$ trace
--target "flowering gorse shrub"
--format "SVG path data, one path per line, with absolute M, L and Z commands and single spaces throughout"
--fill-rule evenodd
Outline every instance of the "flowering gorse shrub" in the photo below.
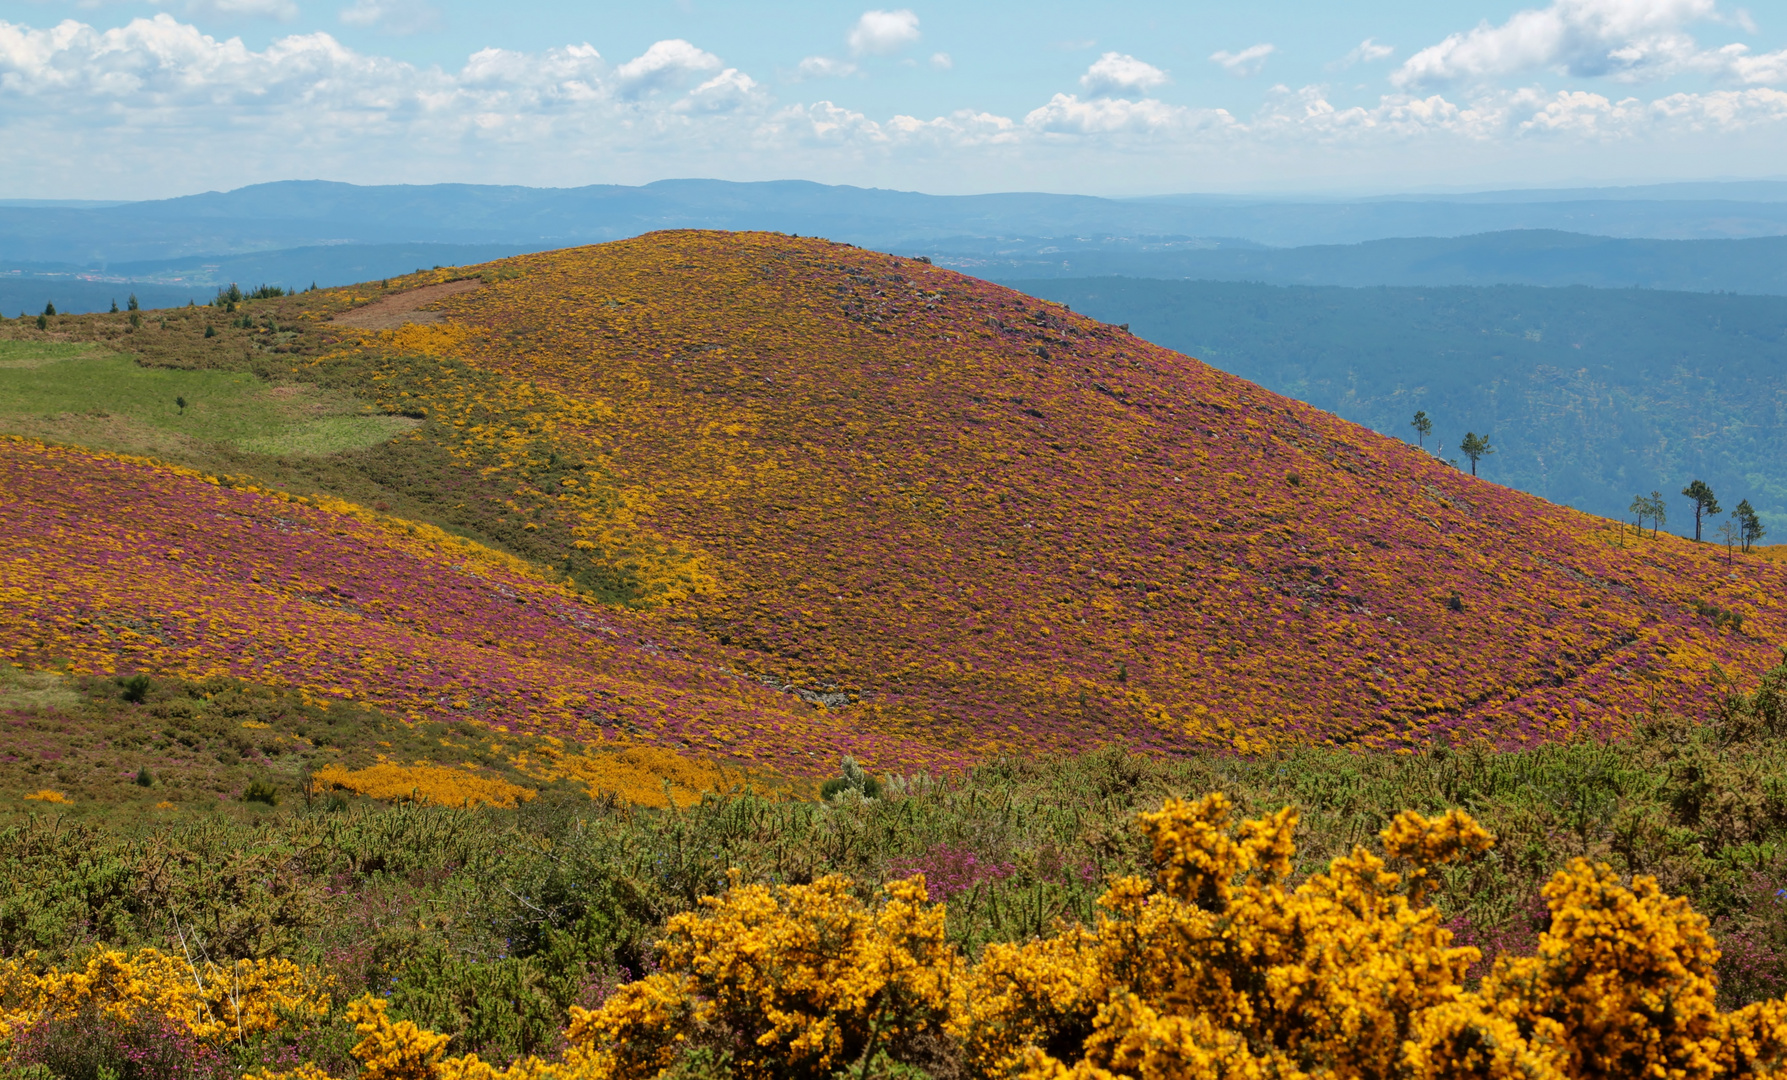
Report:
M 89 1011 L 119 1022 L 146 1016 L 164 1017 L 177 1023 L 194 1038 L 214 1043 L 235 1042 L 277 1029 L 297 1017 L 321 1017 L 329 1011 L 331 981 L 318 971 L 283 959 L 239 960 L 229 964 L 194 962 L 150 948 L 131 953 L 110 949 L 98 950 L 78 969 L 65 972 L 35 970 L 33 955 L 0 960 L 0 1034 L 39 1023 L 71 1020 Z
M 928 904 L 922 877 L 890 883 L 879 908 L 862 904 L 842 877 L 828 876 L 806 886 L 741 885 L 736 876 L 726 896 L 703 900 L 703 910 L 672 918 L 660 947 L 660 971 L 618 990 L 597 1012 L 576 1010 L 569 1034 L 575 1056 L 600 1077 L 650 1077 L 672 1064 L 681 1049 L 702 1035 L 721 1040 L 734 1053 L 735 1069 L 746 1078 L 829 1074 L 831 1068 L 940 1028 L 960 1007 L 962 960 L 945 940 L 943 907 Z
M 535 790 L 463 770 L 424 764 L 404 765 L 383 761 L 363 769 L 350 770 L 337 766 L 328 766 L 313 772 L 314 782 L 325 787 L 348 790 L 377 799 L 426 802 L 438 805 L 467 807 L 483 804 L 510 809 L 537 796 Z
M 500 1076 L 627 1080 L 665 1075 L 693 1051 L 724 1052 L 739 1077 L 826 1077 L 884 1051 L 896 1061 L 945 1033 L 967 1075 L 1083 1080 L 1212 1078 L 1597 1080 L 1774 1075 L 1787 1061 L 1787 1001 L 1771 1000 L 1722 1014 L 1714 1004 L 1717 951 L 1703 918 L 1641 876 L 1624 885 L 1608 870 L 1577 859 L 1544 889 L 1552 920 L 1534 956 L 1502 957 L 1476 992 L 1462 986 L 1479 950 L 1455 946 L 1438 910 L 1424 903 L 1442 867 L 1482 855 L 1493 841 L 1466 813 L 1400 814 L 1382 834 L 1383 855 L 1358 847 L 1294 887 L 1289 884 L 1298 816 L 1292 809 L 1236 825 L 1227 798 L 1213 795 L 1141 816 L 1152 847 L 1153 875 L 1113 878 L 1093 925 L 1058 924 L 1052 935 L 990 947 L 969 966 L 942 937 L 942 906 L 927 904 L 922 878 L 893 883 L 879 904 L 865 904 L 836 876 L 799 886 L 746 885 L 735 875 L 728 893 L 670 921 L 658 972 L 623 987 L 595 1011 L 575 1007 L 561 1063 L 524 1059 Z M 354 1007 L 364 1040 L 354 1049 L 369 1080 L 460 1080 L 500 1075 L 476 1058 L 444 1058 L 445 1038 L 384 1017 L 384 1003 L 365 998 Z
M 448 1055 L 452 1038 L 390 1015 L 390 1002 L 368 995 L 350 1005 L 360 1080 L 630 1080 L 664 1075 L 703 1054 L 745 1079 L 828 1077 L 866 1061 L 945 1057 L 967 1076 L 1152 1080 L 1191 1077 L 1595 1080 L 1648 1076 L 1666 1080 L 1775 1075 L 1787 1062 L 1787 1000 L 1766 1000 L 1726 1013 L 1715 1006 L 1717 949 L 1704 918 L 1642 874 L 1628 882 L 1580 858 L 1553 877 L 1542 894 L 1551 918 L 1532 956 L 1502 955 L 1475 991 L 1464 986 L 1479 950 L 1457 944 L 1429 899 L 1446 867 L 1480 857 L 1494 841 L 1468 814 L 1399 814 L 1381 834 L 1382 853 L 1357 847 L 1293 886 L 1295 809 L 1236 823 L 1229 800 L 1218 793 L 1141 815 L 1153 873 L 1111 878 L 1092 923 L 1063 923 L 1025 942 L 990 944 L 971 965 L 945 937 L 943 904 L 930 904 L 922 876 L 893 882 L 869 902 L 837 875 L 802 885 L 750 884 L 735 870 L 727 891 L 666 922 L 654 971 L 613 991 L 594 1009 L 572 1006 L 562 1055 L 550 1062 L 527 1053 L 502 1068 L 474 1054 Z M 199 966 L 146 949 L 133 955 L 103 950 L 74 972 L 36 972 L 29 957 L 0 965 L 0 1003 L 14 1061 L 36 1060 L 32 1033 L 85 1016 L 138 1025 L 166 1020 L 197 1045 L 220 1047 L 324 1016 L 329 986 L 313 971 L 275 960 Z M 257 1080 L 325 1080 L 325 1069 L 304 1064 Z

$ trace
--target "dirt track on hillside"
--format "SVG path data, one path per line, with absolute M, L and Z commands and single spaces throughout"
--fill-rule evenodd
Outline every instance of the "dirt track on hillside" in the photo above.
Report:
M 330 321 L 337 325 L 363 329 L 379 330 L 394 329 L 407 323 L 432 323 L 447 317 L 445 312 L 419 310 L 424 306 L 451 296 L 481 288 L 485 282 L 477 279 L 468 279 L 413 289 L 337 315 Z

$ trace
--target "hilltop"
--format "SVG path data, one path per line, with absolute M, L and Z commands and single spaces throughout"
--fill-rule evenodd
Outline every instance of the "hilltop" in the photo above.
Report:
M 1703 712 L 1719 670 L 1750 681 L 1774 661 L 1787 607 L 1784 567 L 1667 537 L 1655 540 L 1461 473 L 1426 454 L 1055 305 L 920 262 L 782 234 L 667 233 L 290 297 L 171 312 L 131 327 L 123 315 L 57 320 L 45 336 L 104 342 L 155 366 L 226 368 L 361 401 L 375 414 L 422 421 L 385 443 L 308 458 L 216 445 L 181 450 L 198 475 L 119 456 L 15 442 L 0 447 L 11 497 L 0 517 L 9 610 L 0 645 L 16 661 L 292 682 L 416 719 L 514 724 L 546 734 L 649 742 L 813 776 L 848 750 L 880 770 L 952 769 L 998 754 L 1077 750 L 1117 741 L 1155 752 L 1214 745 L 1248 752 L 1310 741 L 1380 748 L 1483 738 L 1505 747 L 1616 728 L 1647 708 Z

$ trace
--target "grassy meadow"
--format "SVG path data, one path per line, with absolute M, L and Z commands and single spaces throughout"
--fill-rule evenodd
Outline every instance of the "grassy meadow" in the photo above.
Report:
M 0 341 L 0 432 L 175 460 L 201 457 L 211 446 L 221 445 L 246 454 L 272 456 L 324 456 L 374 445 L 415 427 L 418 422 L 402 416 L 368 415 L 369 407 L 346 394 L 299 384 L 275 385 L 250 373 L 143 366 L 132 357 L 85 344 Z

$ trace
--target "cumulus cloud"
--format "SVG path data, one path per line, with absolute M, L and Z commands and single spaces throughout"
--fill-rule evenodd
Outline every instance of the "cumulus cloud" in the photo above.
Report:
M 394 35 L 402 36 L 430 31 L 440 26 L 440 12 L 430 5 L 419 0 L 356 0 L 353 4 L 341 10 L 339 17 L 344 24 L 360 28 L 375 28 Z
M 1386 59 L 1393 55 L 1395 51 L 1393 47 L 1376 43 L 1374 38 L 1367 38 L 1340 59 L 1328 65 L 1329 70 L 1343 70 L 1361 63 L 1372 63 Z
M 1269 43 L 1259 43 L 1235 53 L 1219 51 L 1211 55 L 1209 59 L 1226 69 L 1229 73 L 1241 77 L 1249 76 L 1259 72 L 1263 67 L 1267 57 L 1276 51 L 1276 47 Z
M 803 59 L 797 67 L 797 75 L 804 79 L 844 77 L 854 74 L 858 71 L 857 64 L 822 56 L 810 56 Z
M 1783 54 L 1749 58 L 1743 45 L 1703 51 L 1685 28 L 1692 23 L 1717 18 L 1714 0 L 1556 0 L 1547 8 L 1521 10 L 1497 27 L 1484 22 L 1469 32 L 1455 33 L 1411 56 L 1392 77 L 1393 84 L 1404 90 L 1488 81 L 1498 77 L 1544 71 L 1578 77 L 1603 77 L 1629 82 L 1665 78 L 1686 71 L 1699 71 L 1755 83 L 1778 80 L 1787 64 Z
M 682 39 L 669 39 L 654 43 L 645 53 L 619 66 L 614 72 L 615 81 L 623 96 L 633 98 L 657 91 L 679 88 L 687 83 L 693 75 L 719 69 L 723 66 L 719 58 Z
M 1190 130 L 1207 125 L 1211 117 L 1228 117 L 1224 110 L 1193 110 L 1152 99 L 1135 101 L 1119 98 L 1097 98 L 1083 100 L 1074 95 L 1057 93 L 1047 104 L 1028 113 L 1025 118 L 1025 126 L 1037 132 L 1078 135 L 1157 134 Z
M 953 59 L 949 53 L 940 51 L 933 54 L 930 60 L 930 64 L 934 69 L 941 70 L 952 70 L 954 66 Z
M 870 10 L 863 13 L 847 35 L 847 44 L 854 55 L 889 55 L 913 44 L 920 40 L 919 19 L 909 8 L 894 11 Z
M 1715 49 L 1732 87 L 1648 96 L 1496 88 L 1399 90 L 1368 104 L 1332 100 L 1325 87 L 1273 88 L 1252 114 L 1166 103 L 1146 96 L 1167 80 L 1164 71 L 1123 54 L 1109 53 L 1089 68 L 1076 93 L 1059 93 L 1016 117 L 964 109 L 927 119 L 903 114 L 877 118 L 830 102 L 779 103 L 752 76 L 685 40 L 664 41 L 615 66 L 588 43 L 532 52 L 482 49 L 456 69 L 419 66 L 356 51 L 324 33 L 289 35 L 256 50 L 161 14 L 105 31 L 70 20 L 46 30 L 0 22 L 0 134 L 8 140 L 8 176 L 18 190 L 69 192 L 71 176 L 86 185 L 80 195 L 141 193 L 152 174 L 177 191 L 319 172 L 359 181 L 458 179 L 487 182 L 584 183 L 597 179 L 644 179 L 723 158 L 748 171 L 880 181 L 914 162 L 933 162 L 931 174 L 904 174 L 917 187 L 996 161 L 1005 170 L 985 183 L 1018 184 L 1051 162 L 1082 162 L 1133 148 L 1136 162 L 1238 161 L 1252 155 L 1314 164 L 1356 147 L 1359 160 L 1381 161 L 1401 146 L 1413 161 L 1443 160 L 1435 148 L 1479 147 L 1501 159 L 1523 144 L 1541 147 L 1630 144 L 1632 153 L 1667 138 L 1721 139 L 1749 154 L 1787 138 L 1787 91 L 1773 86 L 1782 57 Z M 629 176 L 613 174 L 614 162 L 638 162 Z M 1159 184 L 1186 174 L 1161 171 Z
M 1112 51 L 1105 53 L 1091 65 L 1080 80 L 1081 86 L 1094 97 L 1115 96 L 1125 94 L 1143 94 L 1171 81 L 1163 70 L 1129 55 Z
M 1767 85 L 1787 83 L 1787 49 L 1755 56 L 1749 55 L 1749 47 L 1738 42 L 1703 55 L 1701 66 L 1713 73 L 1733 82 L 1753 85 L 1760 84 Z
M 763 99 L 758 83 L 749 76 L 734 68 L 726 68 L 716 76 L 700 84 L 675 106 L 679 110 L 706 113 L 718 113 L 733 112 Z

